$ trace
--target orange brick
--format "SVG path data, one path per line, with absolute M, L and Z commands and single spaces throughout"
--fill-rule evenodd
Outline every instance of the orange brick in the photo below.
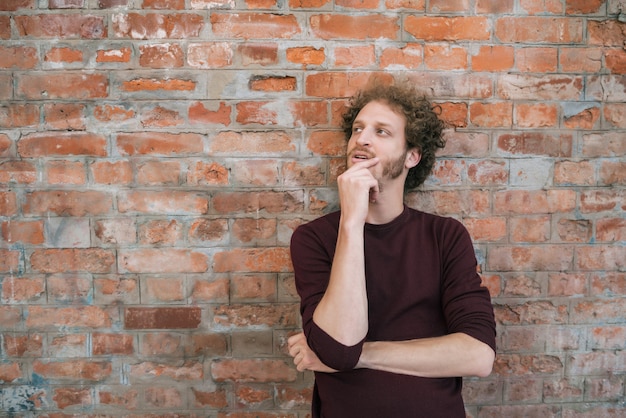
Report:
M 373 15 L 361 16 L 324 14 L 322 15 L 311 15 L 310 20 L 311 31 L 314 35 L 322 39 L 376 39 L 380 38 L 397 39 L 397 34 L 399 30 L 399 23 L 397 18 L 377 14 Z
M 210 17 L 211 26 L 214 34 L 220 36 L 235 37 L 245 39 L 266 39 L 289 38 L 300 33 L 301 29 L 295 16 L 293 15 L 286 15 L 255 13 L 237 13 L 233 14 L 217 13 L 212 13 Z

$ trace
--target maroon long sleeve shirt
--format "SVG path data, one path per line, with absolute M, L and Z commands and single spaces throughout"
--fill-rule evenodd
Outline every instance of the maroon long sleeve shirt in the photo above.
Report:
M 464 406 L 461 394 L 462 378 L 423 378 L 368 369 L 355 369 L 364 341 L 397 341 L 433 337 L 462 332 L 487 344 L 495 351 L 495 320 L 488 290 L 482 286 L 476 267 L 476 258 L 468 232 L 459 221 L 421 212 L 405 207 L 403 213 L 388 224 L 378 225 L 366 224 L 364 233 L 365 269 L 369 313 L 369 327 L 365 340 L 355 346 L 345 346 L 332 338 L 313 322 L 313 314 L 327 287 L 336 245 L 340 213 L 334 212 L 299 227 L 292 236 L 291 253 L 298 292 L 300 296 L 303 327 L 309 346 L 325 364 L 340 371 L 336 373 L 316 373 L 313 403 L 313 416 L 326 418 L 465 417 Z

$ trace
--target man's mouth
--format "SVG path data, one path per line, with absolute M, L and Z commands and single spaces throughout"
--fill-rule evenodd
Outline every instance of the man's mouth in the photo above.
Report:
M 358 150 L 352 152 L 351 157 L 354 160 L 361 160 L 365 161 L 374 157 L 370 154 L 364 151 Z

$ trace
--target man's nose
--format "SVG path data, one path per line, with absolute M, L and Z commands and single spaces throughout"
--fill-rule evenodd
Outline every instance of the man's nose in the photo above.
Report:
M 366 146 L 370 145 L 372 136 L 371 134 L 371 130 L 364 128 L 359 134 L 357 138 L 357 142 L 359 145 Z

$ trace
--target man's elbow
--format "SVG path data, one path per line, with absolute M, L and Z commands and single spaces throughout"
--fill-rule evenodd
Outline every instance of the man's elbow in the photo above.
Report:
M 486 344 L 482 343 L 477 348 L 474 374 L 479 377 L 486 377 L 490 375 L 493 369 L 495 358 L 495 353 L 492 348 Z

